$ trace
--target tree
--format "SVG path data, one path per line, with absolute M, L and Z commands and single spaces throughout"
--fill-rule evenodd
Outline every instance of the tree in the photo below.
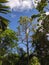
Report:
M 0 17 L 0 34 L 3 30 L 4 32 L 6 28 L 7 30 L 7 27 L 9 22 L 10 21 L 6 19 L 1 16 Z
M 11 49 L 17 46 L 17 42 L 18 40 L 16 36 L 16 33 L 13 31 L 9 29 L 8 29 L 3 32 L 2 33 L 1 35 L 0 33 L 0 55 L 4 55 L 9 52 L 11 51 L 9 50 L 13 51 Z
M 38 23 L 36 29 L 37 27 L 35 34 L 33 36 L 33 44 L 35 47 L 35 51 L 34 51 L 39 59 L 41 64 L 42 65 L 48 65 L 49 63 L 48 58 L 49 60 L 49 50 L 48 52 L 49 48 L 49 15 L 47 14 L 46 13 L 44 10 L 45 7 L 46 9 L 45 4 L 44 7 L 41 6 L 43 6 L 42 3 L 46 4 L 49 4 L 47 2 L 49 1 L 47 0 L 48 1 L 44 0 L 43 3 L 42 0 L 41 1 L 41 3 L 37 6 L 39 6 L 39 5 L 43 8 L 40 8 L 38 7 L 37 10 L 39 11 L 40 9 L 40 13 L 34 16 L 32 16 L 32 18 L 36 18 L 37 16 L 37 19 Z M 45 2 L 46 3 L 44 3 L 44 2 Z
M 9 9 L 9 7 L 4 4 L 8 2 L 7 0 L 0 0 L 0 13 L 5 13 L 5 14 L 9 12 L 10 12 Z
M 9 54 L 3 58 L 2 65 L 17 65 L 19 62 L 19 56 L 20 55 L 11 53 Z
M 7 30 L 5 30 L 4 33 L 3 31 L 1 35 L 0 33 L 0 61 L 1 65 L 3 64 L 3 65 L 7 63 L 9 65 L 10 65 L 9 61 L 10 62 L 8 58 L 7 60 L 7 57 L 5 56 L 7 56 L 11 53 L 15 53 L 15 51 L 13 49 L 17 50 L 17 44 L 18 38 L 16 37 L 16 33 L 13 31 L 9 29 Z M 6 61 L 5 62 L 5 63 L 2 62 Z M 13 58 L 12 60 L 14 60 Z M 11 60 L 11 62 L 12 62 L 12 61 Z M 13 63 L 14 63 L 14 62 L 13 61 Z
M 5 3 L 8 1 L 4 0 L 0 0 L 0 13 L 5 14 L 9 13 L 10 11 L 9 12 L 9 7 L 4 5 L 6 4 Z M 7 27 L 9 20 L 1 16 L 0 17 L 0 32 L 1 30 L 4 31 L 6 29 L 4 28 L 8 28 Z
M 25 17 L 20 17 L 19 24 L 18 28 L 17 26 L 18 31 L 18 35 L 19 41 L 23 41 L 19 44 L 23 43 L 24 43 L 24 44 L 27 48 L 27 54 L 28 58 L 27 62 L 29 65 L 29 51 L 30 53 L 29 49 L 30 51 L 29 44 L 31 45 L 31 39 L 30 41 L 31 38 L 30 31 L 32 31 L 32 19 L 27 17 L 28 16 L 23 16 Z
M 42 26 L 38 28 L 35 34 L 34 36 L 33 34 L 33 43 L 35 44 L 36 48 L 35 49 L 39 58 L 40 58 L 41 64 L 41 65 L 45 64 L 43 65 L 47 65 L 49 56 L 49 51 L 48 53 L 49 47 L 49 36 L 47 35 L 49 32 L 48 33 L 49 29 L 49 21 L 48 23 L 49 20 L 47 15 L 46 17 L 42 22 Z M 47 59 L 47 57 L 48 57 L 48 58 Z
M 3 57 L 7 55 L 9 53 L 14 53 L 13 49 L 16 48 L 18 39 L 17 40 L 16 33 L 14 31 L 7 28 L 9 23 L 9 20 L 1 16 L 0 17 L 0 59 L 2 62 Z M 0 0 L 0 13 L 5 14 L 9 13 L 10 11 L 9 12 L 9 7 L 4 5 L 6 4 L 5 3 L 8 1 L 4 0 Z
M 40 65 L 39 60 L 37 57 L 33 56 L 30 60 L 30 65 Z

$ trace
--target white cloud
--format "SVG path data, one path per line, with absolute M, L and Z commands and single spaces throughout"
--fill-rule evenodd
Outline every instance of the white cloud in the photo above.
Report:
M 44 13 L 47 15 L 49 15 L 49 12 Z
M 14 10 L 27 10 L 32 9 L 32 8 L 37 6 L 38 2 L 42 1 L 40 0 L 7 0 L 9 1 L 6 5 L 10 6 L 11 10 L 13 9 Z

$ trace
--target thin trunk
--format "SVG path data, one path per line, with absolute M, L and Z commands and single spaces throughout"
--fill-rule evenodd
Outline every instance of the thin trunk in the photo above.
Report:
M 29 46 L 28 39 L 28 35 L 26 35 L 27 39 L 27 64 L 29 65 Z

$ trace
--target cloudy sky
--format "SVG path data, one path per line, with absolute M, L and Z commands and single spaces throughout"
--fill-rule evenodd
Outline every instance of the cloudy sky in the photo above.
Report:
M 8 3 L 6 3 L 6 6 L 9 6 L 11 11 L 11 13 L 9 13 L 6 15 L 7 14 L 2 14 L 3 17 L 4 15 L 4 17 L 9 19 L 10 21 L 9 27 L 14 30 L 16 30 L 16 27 L 18 23 L 18 21 L 21 15 L 22 16 L 28 16 L 29 17 L 33 14 L 37 14 L 39 12 L 37 11 L 36 11 L 35 7 L 37 6 L 38 2 L 42 1 L 40 0 L 8 0 Z
M 19 11 L 27 10 L 31 9 L 37 6 L 38 2 L 42 1 L 40 0 L 7 0 L 10 2 L 7 3 L 8 7 L 9 5 L 11 9 L 16 10 L 21 10 Z
M 8 0 L 8 3 L 6 3 L 6 6 L 9 6 L 11 11 L 11 13 L 5 14 L 1 14 L 1 15 L 10 20 L 9 26 L 12 30 L 16 31 L 16 26 L 18 25 L 18 21 L 21 15 L 22 16 L 26 16 L 30 17 L 34 14 L 37 14 L 39 12 L 35 9 L 37 6 L 39 1 L 40 2 L 42 0 Z

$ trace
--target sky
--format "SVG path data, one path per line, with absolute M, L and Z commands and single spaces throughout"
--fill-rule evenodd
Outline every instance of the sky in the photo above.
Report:
M 9 19 L 10 23 L 9 22 L 9 27 L 14 30 L 16 30 L 16 27 L 18 23 L 20 16 L 26 16 L 30 17 L 34 14 L 37 14 L 39 12 L 34 9 L 32 9 L 32 10 L 20 12 L 16 11 L 17 12 L 13 11 L 10 13 L 6 14 L 2 14 L 2 16 L 3 16 L 8 19 Z
M 40 2 L 42 0 L 8 0 L 8 4 L 7 2 L 5 5 L 10 7 L 10 9 L 11 13 L 9 13 L 6 15 L 7 14 L 2 14 L 3 17 L 4 15 L 4 17 L 9 19 L 10 20 L 9 27 L 13 30 L 15 31 L 16 29 L 17 24 L 18 26 L 18 21 L 21 15 L 22 16 L 26 16 L 31 17 L 33 13 L 34 14 L 37 14 L 39 12 L 35 9 L 37 6 L 39 1 Z
M 18 25 L 18 21 L 21 15 L 22 16 L 26 16 L 30 17 L 34 14 L 37 14 L 39 12 L 34 8 L 36 8 L 38 4 L 41 0 L 8 0 L 7 4 L 6 2 L 5 5 L 10 7 L 10 9 L 11 13 L 5 14 L 1 14 L 1 15 L 10 20 L 9 26 L 12 30 L 16 30 L 16 26 Z M 45 13 L 48 14 L 49 14 L 49 12 Z
M 38 3 L 42 0 L 8 0 L 8 4 L 7 2 L 6 5 L 10 6 L 11 10 L 12 10 L 12 9 L 16 11 L 16 10 L 19 11 L 19 10 L 22 11 L 31 9 L 35 7 L 37 7 Z

